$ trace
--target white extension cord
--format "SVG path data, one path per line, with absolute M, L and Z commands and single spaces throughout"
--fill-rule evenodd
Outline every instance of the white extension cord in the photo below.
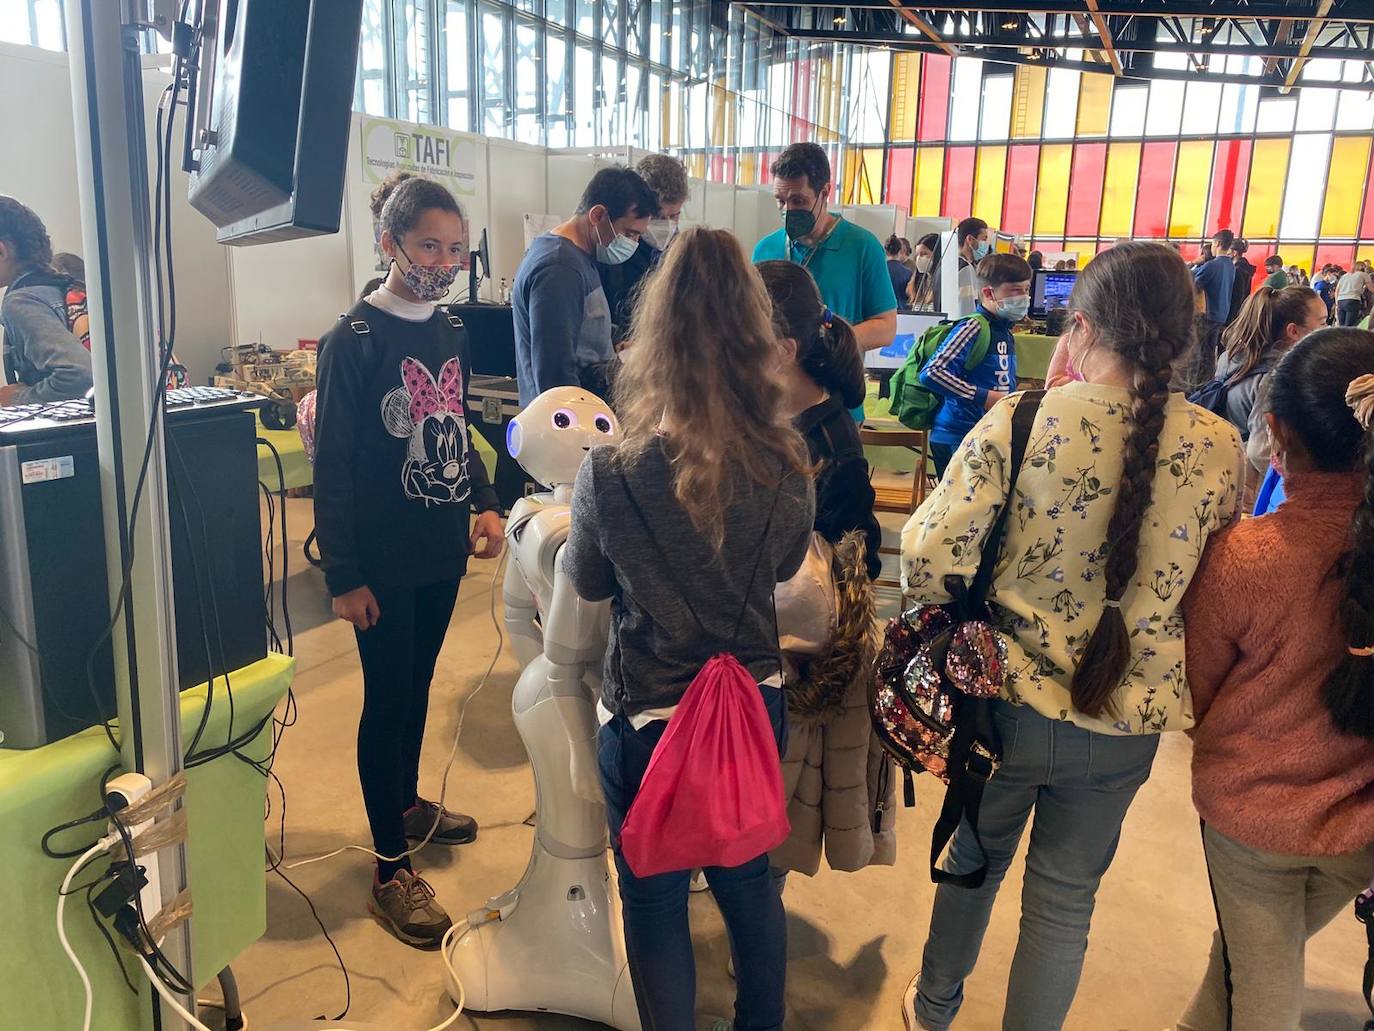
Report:
M 72 883 L 76 875 L 91 859 L 107 851 L 117 840 L 117 834 L 110 834 L 96 843 L 79 858 L 75 862 L 66 874 L 59 891 L 56 913 L 56 925 L 58 937 L 63 950 L 81 978 L 84 992 L 84 1015 L 82 1027 L 83 1031 L 90 1031 L 92 1016 L 93 998 L 92 987 L 88 974 L 73 949 L 67 937 L 64 924 L 65 904 Z
M 496 615 L 496 586 L 509 554 L 509 547 L 504 547 L 492 576 L 490 591 L 489 613 L 498 637 L 498 647 L 477 686 L 462 703 L 450 751 L 442 775 L 441 788 L 434 821 L 426 835 L 418 844 L 394 857 L 383 856 L 369 848 L 355 844 L 347 845 L 328 853 L 287 864 L 285 869 L 290 870 L 331 859 L 350 851 L 362 852 L 384 862 L 399 862 L 418 852 L 428 844 L 436 832 L 444 812 L 444 804 L 450 773 L 456 759 L 465 716 L 469 704 L 484 688 L 504 649 L 505 641 L 503 628 Z

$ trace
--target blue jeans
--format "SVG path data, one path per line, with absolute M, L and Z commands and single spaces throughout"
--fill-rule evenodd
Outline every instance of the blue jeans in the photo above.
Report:
M 637 731 L 619 714 L 598 731 L 599 766 L 619 878 L 629 965 L 644 1031 L 695 1031 L 695 966 L 688 917 L 690 870 L 637 878 L 619 853 L 619 832 L 654 750 L 668 724 L 658 720 Z M 735 1022 L 736 1031 L 777 1031 L 783 1026 L 786 955 L 785 913 L 766 853 L 734 868 L 708 867 L 703 870 L 727 928 L 737 979 Z M 781 755 L 786 738 L 786 710 L 782 690 L 760 686 Z
M 1114 857 L 1124 816 L 1137 792 L 1149 776 L 1158 746 L 1158 735 L 1114 736 L 1099 734 L 1041 716 L 1029 708 L 995 700 L 993 717 L 1002 739 L 1004 763 L 986 786 L 978 822 L 989 865 L 986 880 L 978 890 L 942 885 L 937 890 L 918 986 L 915 1011 L 922 1025 L 935 1031 L 950 1027 L 962 1003 L 964 981 L 974 969 L 995 898 L 1028 821 L 1034 811 L 1022 896 L 1022 918 L 1003 1016 L 1004 1031 L 1052 1031 L 1061 1027 L 1078 986 L 1098 884 Z M 970 872 L 983 861 L 967 822 L 955 834 L 946 867 L 956 872 Z

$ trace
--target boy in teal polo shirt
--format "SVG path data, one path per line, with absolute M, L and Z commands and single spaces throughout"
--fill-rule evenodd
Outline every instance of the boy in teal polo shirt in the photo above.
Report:
M 753 252 L 753 261 L 790 260 L 810 270 L 827 307 L 851 324 L 861 351 L 876 350 L 891 344 L 895 336 L 897 300 L 893 290 L 882 245 L 873 233 L 832 213 L 826 208 L 832 189 L 830 164 L 824 150 L 814 143 L 797 143 L 786 148 L 771 167 L 775 196 L 784 221 L 783 227 L 759 241 Z M 862 420 L 862 407 L 854 410 L 856 419 Z

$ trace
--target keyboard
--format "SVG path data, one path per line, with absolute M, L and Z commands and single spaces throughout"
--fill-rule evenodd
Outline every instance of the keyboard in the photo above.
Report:
M 68 423 L 93 419 L 95 415 L 93 399 L 85 398 L 55 402 L 0 407 L 0 428 L 15 424 L 41 420 L 48 423 Z M 219 387 L 194 386 L 166 390 L 165 404 L 167 411 L 179 411 L 200 406 L 230 403 L 248 403 L 264 400 L 258 395 Z

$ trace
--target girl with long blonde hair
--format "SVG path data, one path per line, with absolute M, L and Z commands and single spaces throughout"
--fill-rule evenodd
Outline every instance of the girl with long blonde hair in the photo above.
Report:
M 785 743 L 786 712 L 780 688 L 778 642 L 771 600 L 776 584 L 798 571 L 809 544 L 815 507 L 803 440 L 785 419 L 777 373 L 784 354 L 773 330 L 769 295 L 732 234 L 693 228 L 675 242 L 642 294 L 614 393 L 625 439 L 618 449 L 594 448 L 583 463 L 573 492 L 571 533 L 562 560 L 578 595 L 591 600 L 611 599 L 611 629 L 602 685 L 598 755 L 624 910 L 627 949 L 643 1025 L 659 1031 L 694 1030 L 695 975 L 687 913 L 690 869 L 638 878 L 620 855 L 620 830 L 659 740 L 693 678 L 712 656 L 727 650 L 756 678 L 781 753 Z M 734 1028 L 767 1031 L 783 1026 L 786 935 L 782 903 L 770 876 L 768 855 L 762 854 L 738 866 L 704 870 L 728 929 L 738 981 Z

